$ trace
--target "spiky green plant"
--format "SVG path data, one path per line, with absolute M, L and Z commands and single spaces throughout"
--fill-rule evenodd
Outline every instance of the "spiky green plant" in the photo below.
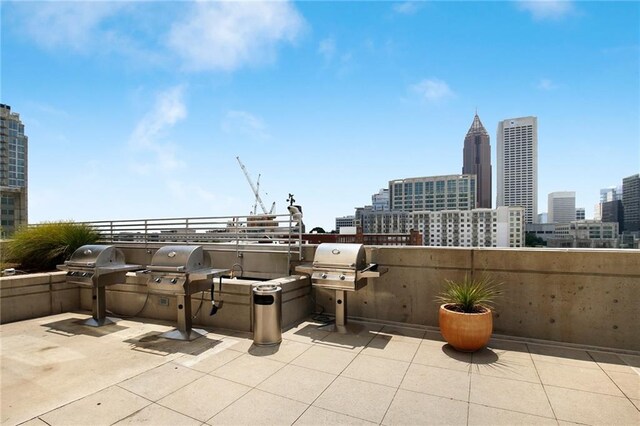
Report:
M 485 308 L 492 308 L 493 302 L 501 293 L 500 289 L 501 283 L 496 283 L 492 278 L 485 274 L 480 279 L 471 278 L 467 273 L 462 281 L 446 280 L 446 289 L 437 297 L 437 301 L 444 304 L 448 304 L 450 309 L 466 313 L 475 313 L 482 312 Z
M 22 269 L 29 271 L 44 271 L 55 270 L 56 265 L 69 258 L 74 251 L 82 245 L 96 243 L 99 238 L 99 233 L 89 226 L 68 221 L 66 222 L 48 222 L 34 226 L 24 227 L 16 231 L 8 245 L 8 256 L 11 261 L 19 263 Z

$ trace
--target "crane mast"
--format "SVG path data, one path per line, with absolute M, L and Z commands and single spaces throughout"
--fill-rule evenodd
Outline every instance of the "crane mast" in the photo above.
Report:
M 250 186 L 255 196 L 255 202 L 253 208 L 253 213 L 255 216 L 257 208 L 258 202 L 264 214 L 273 214 L 275 207 L 275 201 L 272 205 L 270 211 L 267 210 L 259 194 L 259 185 L 260 175 L 258 176 L 257 187 L 252 181 L 246 168 L 238 156 L 236 158 Z

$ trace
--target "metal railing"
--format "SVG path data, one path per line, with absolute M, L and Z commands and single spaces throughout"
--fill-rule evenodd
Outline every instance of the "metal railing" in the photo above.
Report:
M 100 233 L 100 241 L 106 243 L 129 244 L 148 244 L 153 243 L 209 245 L 214 244 L 225 245 L 218 250 L 225 251 L 235 251 L 240 258 L 243 252 L 269 252 L 286 253 L 290 262 L 292 255 L 298 255 L 298 260 L 302 260 L 302 224 L 295 221 L 290 214 L 278 215 L 271 215 L 205 217 L 124 220 L 80 222 L 93 228 Z

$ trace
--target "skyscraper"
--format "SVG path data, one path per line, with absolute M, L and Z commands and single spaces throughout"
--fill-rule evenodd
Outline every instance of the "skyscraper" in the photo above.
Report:
M 623 179 L 622 192 L 623 192 L 622 199 L 624 219 L 624 232 L 636 232 L 640 231 L 640 174 L 636 174 Z
M 491 155 L 490 138 L 488 133 L 482 124 L 476 112 L 472 125 L 464 138 L 463 159 L 463 163 L 462 174 L 475 174 L 477 178 L 477 198 L 476 196 L 477 207 L 484 208 L 492 208 L 492 184 Z
M 19 114 L 11 112 L 11 107 L 0 103 L 0 235 L 5 236 L 11 235 L 19 225 L 27 225 L 27 163 L 28 139 L 24 133 L 24 126 L 21 121 Z
M 537 156 L 537 117 L 530 116 L 505 120 L 498 123 L 497 136 L 497 206 L 519 206 L 525 209 L 524 219 L 526 224 L 537 222 L 537 167 L 538 163 Z
M 571 191 L 562 191 L 560 192 L 553 192 L 548 195 L 548 223 L 569 223 L 576 220 L 575 192 Z

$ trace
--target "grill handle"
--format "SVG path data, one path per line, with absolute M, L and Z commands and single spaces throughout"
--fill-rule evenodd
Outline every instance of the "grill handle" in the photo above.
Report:
M 89 268 L 95 268 L 96 264 L 95 262 L 77 262 L 69 260 L 64 262 L 65 267 L 66 266 L 72 267 Z
M 185 270 L 185 266 L 167 266 L 153 265 L 149 265 L 148 264 L 147 269 L 152 272 L 184 272 Z

